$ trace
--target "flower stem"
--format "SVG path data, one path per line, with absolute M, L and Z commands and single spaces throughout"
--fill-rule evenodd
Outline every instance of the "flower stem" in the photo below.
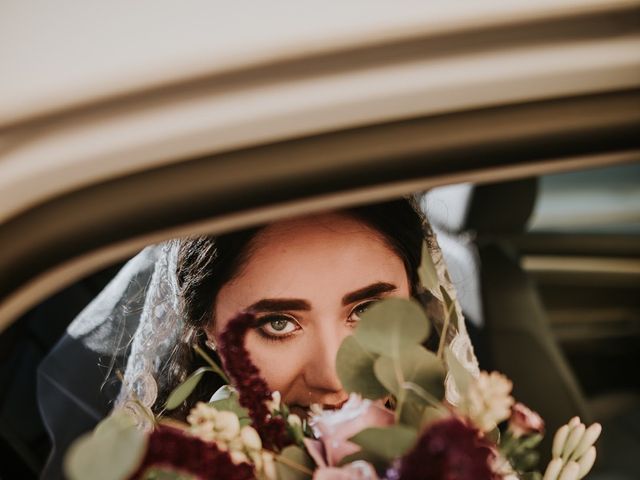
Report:
M 276 462 L 279 462 L 288 467 L 308 475 L 313 475 L 313 471 L 304 466 L 297 463 L 281 455 L 275 457 Z
M 231 383 L 229 379 L 225 373 L 207 354 L 207 353 L 202 350 L 198 345 L 194 345 L 194 349 L 196 352 L 212 369 L 217 374 L 223 379 L 226 384 L 230 384 Z

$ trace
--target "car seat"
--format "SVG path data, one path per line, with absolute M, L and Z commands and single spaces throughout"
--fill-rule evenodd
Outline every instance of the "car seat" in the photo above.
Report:
M 460 302 L 470 322 L 480 329 L 481 344 L 486 350 L 479 356 L 482 368 L 499 370 L 514 381 L 514 397 L 543 415 L 549 432 L 553 432 L 575 414 L 587 422 L 591 417 L 586 400 L 574 375 L 554 337 L 543 306 L 534 284 L 522 267 L 517 251 L 509 241 L 510 237 L 522 233 L 532 212 L 536 195 L 536 178 L 479 186 L 468 184 L 440 188 L 424 197 L 423 205 L 441 241 L 445 258 L 452 273 L 452 279 L 460 291 Z M 541 452 L 549 452 L 552 438 L 549 434 L 541 447 Z

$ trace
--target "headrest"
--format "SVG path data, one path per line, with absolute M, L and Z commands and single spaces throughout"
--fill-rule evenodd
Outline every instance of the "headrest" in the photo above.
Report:
M 537 190 L 537 178 L 528 178 L 521 180 L 484 185 L 461 184 L 433 189 L 425 195 L 423 207 L 431 223 L 437 228 L 453 234 L 457 234 L 468 231 L 491 234 L 496 233 L 500 234 L 519 233 L 524 230 L 535 205 Z

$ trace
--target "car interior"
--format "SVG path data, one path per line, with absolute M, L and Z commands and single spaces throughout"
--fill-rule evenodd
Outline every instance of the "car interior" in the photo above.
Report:
M 629 452 L 640 447 L 640 379 L 634 369 L 640 362 L 640 251 L 637 240 L 640 229 L 639 185 L 640 166 L 634 164 L 488 184 L 458 184 L 435 188 L 423 196 L 422 205 L 435 228 L 460 299 L 482 368 L 502 371 L 515 381 L 514 396 L 542 414 L 551 432 L 573 415 L 605 424 L 598 469 L 593 478 L 637 478 L 638 468 L 629 458 Z M 92 428 L 109 410 L 118 388 L 111 366 L 123 359 L 101 355 L 65 333 L 66 327 L 124 265 L 119 262 L 63 289 L 26 313 L 0 336 L 2 394 L 0 398 L 0 416 L 2 451 L 0 478 L 59 478 L 64 449 L 78 435 Z M 627 202 L 613 201 L 609 213 L 578 222 L 574 210 L 564 208 L 590 188 L 590 182 L 604 192 Z M 67 432 L 52 442 L 49 432 Z M 548 435 L 540 451 L 547 451 L 551 440 Z
M 427 195 L 427 207 L 437 228 L 447 238 L 454 238 L 455 247 L 449 249 L 449 262 L 455 275 L 468 321 L 480 326 L 482 332 L 476 342 L 482 367 L 504 372 L 515 381 L 514 395 L 544 415 L 548 431 L 553 431 L 574 415 L 605 424 L 600 465 L 614 465 L 632 478 L 639 473 L 627 453 L 638 448 L 638 410 L 640 406 L 640 378 L 634 370 L 640 359 L 640 337 L 638 333 L 640 275 L 637 238 L 640 170 L 636 164 L 487 185 L 458 185 L 437 189 Z M 542 446 L 542 453 L 549 450 L 551 439 L 548 435 Z
M 98 329 L 69 336 L 68 325 L 144 247 L 183 235 L 223 233 L 290 215 L 364 204 L 427 190 L 421 204 L 438 235 L 482 368 L 501 370 L 514 380 L 516 398 L 538 410 L 547 421 L 547 437 L 541 447 L 546 452 L 554 429 L 573 415 L 604 423 L 593 479 L 638 480 L 640 474 L 640 383 L 640 143 L 639 6 L 637 1 L 574 0 L 567 2 L 475 2 L 458 9 L 450 2 L 416 2 L 410 12 L 382 2 L 363 15 L 360 6 L 328 2 L 302 22 L 289 22 L 291 8 L 301 12 L 299 2 L 253 5 L 250 28 L 236 28 L 237 19 L 249 20 L 243 5 L 204 3 L 200 16 L 182 6 L 159 8 L 151 2 L 107 8 L 82 1 L 63 11 L 56 7 L 34 9 L 25 2 L 10 2 L 6 15 L 0 15 L 1 57 L 7 72 L 0 95 L 0 479 L 60 478 L 65 447 L 109 412 L 120 385 L 116 374 L 127 352 L 110 350 L 113 339 Z M 138 305 L 132 304 L 122 334 L 133 333 Z

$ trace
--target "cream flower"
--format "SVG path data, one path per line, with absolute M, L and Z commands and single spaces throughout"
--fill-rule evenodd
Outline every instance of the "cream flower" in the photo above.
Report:
M 202 402 L 198 402 L 194 408 L 192 408 L 187 418 L 188 423 L 193 426 L 197 425 L 211 421 L 215 421 L 216 416 L 218 412 L 215 408 L 209 405 Z
M 512 383 L 507 377 L 497 372 L 488 373 L 483 371 L 478 377 L 471 382 L 466 393 L 461 399 L 459 410 L 462 414 L 468 417 L 478 428 L 484 432 L 488 432 L 494 429 L 500 422 L 509 418 L 514 400 L 511 395 Z
M 594 444 L 600 435 L 602 428 L 600 424 L 595 423 L 588 427 L 581 423 L 579 417 L 575 417 L 557 431 L 554 437 L 552 449 L 552 459 L 545 472 L 543 480 L 578 480 L 584 478 L 592 468 L 596 458 L 596 451 Z
M 236 437 L 240 432 L 240 425 L 238 417 L 235 413 L 228 411 L 221 411 L 216 415 L 215 422 L 215 429 L 217 433 L 217 437 L 225 441 L 230 441 Z
M 279 391 L 274 391 L 271 395 L 271 400 L 267 400 L 266 403 L 268 410 L 273 413 L 275 411 L 280 410 L 281 406 L 281 395 Z

